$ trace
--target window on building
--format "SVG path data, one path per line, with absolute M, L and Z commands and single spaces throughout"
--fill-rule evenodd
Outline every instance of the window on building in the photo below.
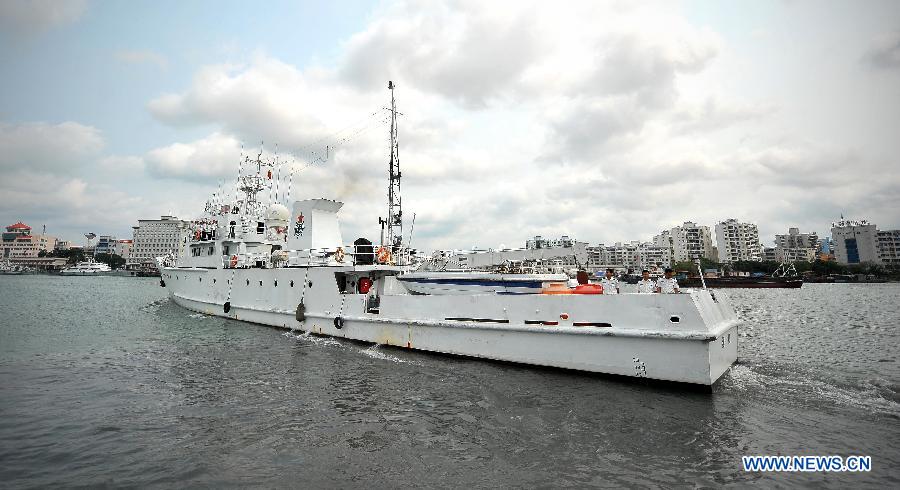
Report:
M 848 263 L 859 263 L 859 252 L 857 242 L 855 238 L 853 239 L 845 239 L 845 245 L 847 253 L 847 259 Z

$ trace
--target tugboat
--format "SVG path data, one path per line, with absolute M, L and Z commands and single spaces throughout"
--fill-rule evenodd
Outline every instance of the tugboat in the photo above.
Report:
M 403 241 L 394 85 L 390 83 L 391 143 L 388 217 L 380 221 L 383 236 L 379 247 L 362 238 L 346 245 L 341 236 L 337 217 L 343 203 L 323 198 L 287 202 L 270 191 L 276 160 L 244 157 L 236 184 L 242 198 L 225 203 L 220 196 L 207 205 L 207 214 L 193 222 L 194 230 L 181 255 L 156 258 L 162 276 L 160 282 L 175 303 L 197 312 L 298 331 L 410 349 L 534 365 L 711 386 L 736 362 L 739 320 L 726 295 L 701 288 L 678 294 L 598 294 L 603 288 L 586 286 L 570 289 L 556 283 L 511 291 L 480 288 L 449 293 L 415 287 L 410 248 Z M 471 283 L 473 276 L 456 278 Z

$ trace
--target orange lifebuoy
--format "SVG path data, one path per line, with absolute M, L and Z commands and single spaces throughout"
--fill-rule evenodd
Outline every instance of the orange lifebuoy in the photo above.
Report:
M 382 246 L 376 251 L 376 257 L 379 263 L 385 264 L 389 262 L 391 257 L 390 251 L 386 247 Z
M 334 259 L 339 263 L 343 263 L 345 257 L 345 253 L 342 247 L 338 247 L 334 255 Z
M 236 267 L 238 262 L 238 258 L 237 255 L 233 255 L 230 260 L 231 269 Z

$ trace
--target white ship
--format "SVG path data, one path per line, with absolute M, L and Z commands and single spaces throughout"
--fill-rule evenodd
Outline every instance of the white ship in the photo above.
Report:
M 504 278 L 494 287 L 465 287 L 441 288 L 435 278 L 452 279 L 445 274 L 409 273 L 407 250 L 391 227 L 401 222 L 399 209 L 389 202 L 387 245 L 376 248 L 362 238 L 350 246 L 342 241 L 337 218 L 342 203 L 326 199 L 312 199 L 293 202 L 290 210 L 280 202 L 261 202 L 272 163 L 257 159 L 238 179 L 243 198 L 232 203 L 212 202 L 203 218 L 194 221 L 194 232 L 181 255 L 158 258 L 162 282 L 174 302 L 193 311 L 276 327 L 417 350 L 609 374 L 708 385 L 714 384 L 737 359 L 738 319 L 726 296 L 700 288 L 681 294 L 543 294 L 547 282 L 554 282 L 556 277 Z M 464 284 L 495 281 L 496 277 L 453 273 L 453 281 Z M 399 189 L 399 170 L 392 150 L 390 187 Z M 391 136 L 396 138 L 396 123 L 392 121 Z
M 90 259 L 77 263 L 77 264 L 61 270 L 60 275 L 88 276 L 106 275 L 112 272 L 112 269 L 105 263 L 97 262 L 92 259 Z

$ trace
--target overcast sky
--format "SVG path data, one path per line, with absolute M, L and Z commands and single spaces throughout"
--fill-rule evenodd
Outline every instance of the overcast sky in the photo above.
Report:
M 173 213 L 183 218 L 195 217 L 220 181 L 234 180 L 242 148 L 276 150 L 283 161 L 296 160 L 291 198 L 327 197 L 344 201 L 343 238 L 378 237 L 377 219 L 386 209 L 388 130 L 381 109 L 389 103 L 388 79 L 397 84 L 404 216 L 417 215 L 412 245 L 424 248 L 523 246 L 528 236 L 566 234 L 591 243 L 642 240 L 689 219 L 711 227 L 729 217 L 758 224 L 764 244 L 792 226 L 826 235 L 839 215 L 873 221 L 882 229 L 900 228 L 900 1 L 859 1 L 513 2 L 243 2 L 205 1 L 103 2 L 48 0 L 0 0 L 0 220 L 4 226 L 19 220 L 82 244 L 85 231 L 128 238 L 137 219 Z M 307 167 L 310 153 L 341 140 L 326 160 Z

